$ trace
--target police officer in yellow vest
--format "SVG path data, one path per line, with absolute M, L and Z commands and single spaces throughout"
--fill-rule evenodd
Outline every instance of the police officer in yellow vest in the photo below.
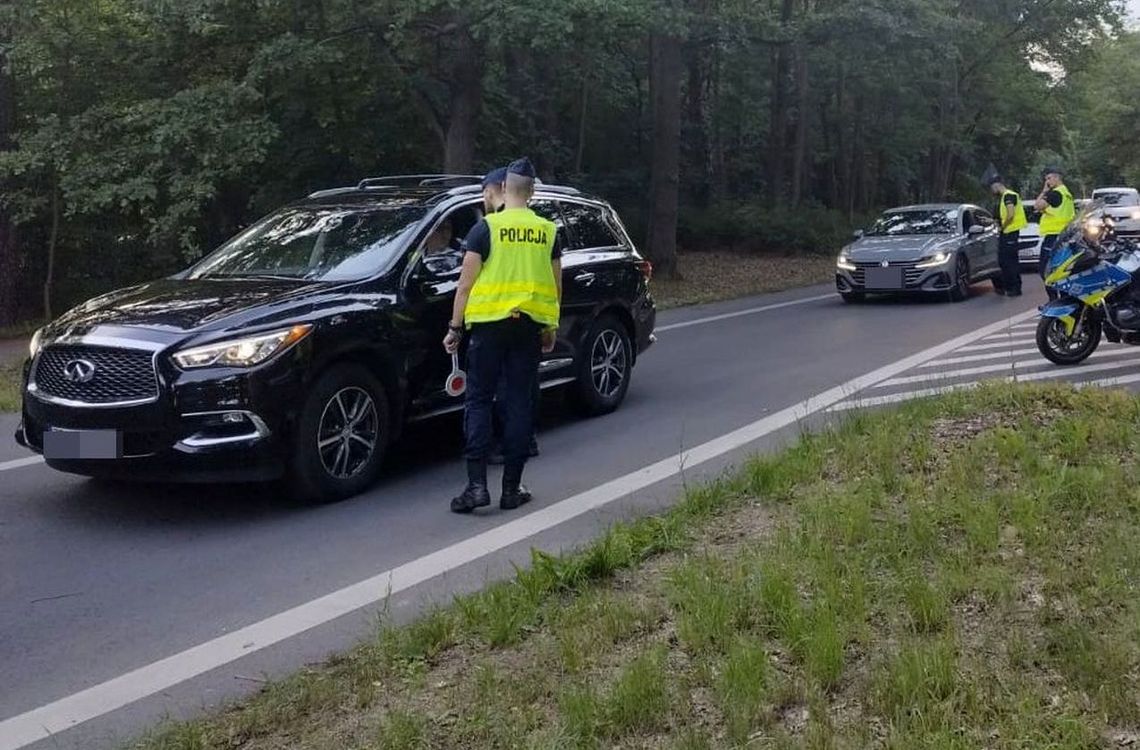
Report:
M 533 388 L 538 375 L 540 351 L 553 351 L 560 312 L 561 286 L 561 254 L 555 225 L 526 207 L 534 191 L 535 170 L 528 158 L 515 161 L 507 168 L 505 209 L 488 215 L 471 230 L 464 243 L 464 261 L 444 348 L 450 353 L 456 352 L 465 333 L 469 334 L 465 415 L 465 430 L 468 483 L 464 491 L 450 502 L 452 512 L 467 513 L 491 503 L 487 482 L 487 465 L 493 442 L 492 423 L 493 404 L 500 376 L 505 378 L 504 472 L 500 508 L 515 509 L 532 498 L 520 481 L 528 455 L 534 413 Z
M 1027 225 L 1027 217 L 1019 194 L 1006 186 L 1001 176 L 995 175 L 991 181 L 990 187 L 994 194 L 999 196 L 1000 237 L 999 244 L 999 265 L 1001 273 L 1000 282 L 995 282 L 995 290 L 1000 294 L 1012 297 L 1020 296 L 1022 292 L 1019 255 L 1019 244 L 1020 230 Z
M 1047 167 L 1044 172 L 1044 187 L 1035 204 L 1036 209 L 1042 213 L 1039 225 L 1042 238 L 1039 267 L 1040 277 L 1045 278 L 1049 262 L 1058 236 L 1074 218 L 1076 213 L 1074 199 L 1068 188 L 1063 183 L 1063 177 L 1060 169 L 1056 167 Z M 1057 295 L 1051 288 L 1047 288 L 1049 298 L 1054 299 Z

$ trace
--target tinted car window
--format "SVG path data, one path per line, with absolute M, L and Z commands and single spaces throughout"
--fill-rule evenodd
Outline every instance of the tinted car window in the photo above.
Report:
M 299 206 L 284 209 L 267 217 L 223 245 L 191 269 L 188 278 L 268 276 L 339 281 L 364 278 L 383 269 L 402 249 L 424 214 L 424 208 L 405 206 L 385 207 Z
M 987 212 L 983 210 L 975 210 L 975 222 L 985 227 L 989 227 L 993 226 L 995 222 L 992 216 Z
M 622 242 L 609 223 L 601 207 L 564 201 L 561 208 L 574 238 L 574 249 L 581 249 L 621 246 Z
M 538 215 L 555 223 L 559 240 L 563 250 L 568 249 L 570 246 L 568 239 L 568 234 L 564 217 L 557 202 L 547 199 L 532 200 L 529 206 Z

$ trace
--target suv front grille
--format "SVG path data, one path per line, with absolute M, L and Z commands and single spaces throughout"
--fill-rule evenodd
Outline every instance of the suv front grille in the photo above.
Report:
M 155 399 L 159 393 L 153 362 L 153 353 L 149 351 L 78 345 L 49 345 L 39 353 L 33 374 L 33 380 L 39 392 L 47 396 L 91 404 L 104 404 Z M 68 376 L 67 366 L 75 361 L 93 366 L 90 379 L 83 383 Z

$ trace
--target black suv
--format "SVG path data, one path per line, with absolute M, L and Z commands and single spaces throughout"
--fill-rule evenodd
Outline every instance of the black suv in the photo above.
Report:
M 376 479 L 386 449 L 405 423 L 462 409 L 462 398 L 450 396 L 445 386 L 453 364 L 442 348 L 461 263 L 459 240 L 483 215 L 479 178 L 438 175 L 369 178 L 356 186 L 317 192 L 260 220 L 189 269 L 172 277 L 100 296 L 72 310 L 37 333 L 24 374 L 23 416 L 16 441 L 40 453 L 55 469 L 84 475 L 178 481 L 233 481 L 286 479 L 297 495 L 332 500 L 359 492 Z M 640 257 L 613 208 L 574 189 L 538 183 L 532 209 L 555 222 L 563 239 L 564 300 L 558 345 L 541 363 L 542 387 L 567 386 L 583 414 L 612 412 L 623 401 L 637 357 L 654 341 L 655 307 L 648 287 L 652 266 Z

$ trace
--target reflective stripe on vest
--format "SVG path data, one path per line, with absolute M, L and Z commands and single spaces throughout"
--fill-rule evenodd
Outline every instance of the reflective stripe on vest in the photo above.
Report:
M 1024 207 L 1019 196 L 1015 191 L 1006 189 L 1003 193 L 999 202 L 999 208 L 1003 234 L 1009 234 L 1024 228 L 1028 223 Z M 1015 205 L 1013 218 L 1009 225 L 1005 226 L 1009 209 L 1006 203 L 1007 196 L 1013 196 L 1016 202 Z
M 545 327 L 557 327 L 559 320 L 559 304 L 551 257 L 557 229 L 553 222 L 540 217 L 528 208 L 515 208 L 485 216 L 491 234 L 490 255 L 477 277 L 465 310 L 465 321 L 468 325 L 503 320 L 521 312 Z
M 1062 204 L 1057 207 L 1047 206 L 1039 223 L 1041 236 L 1046 236 L 1060 234 L 1075 217 L 1075 204 L 1072 196 L 1066 185 L 1059 185 L 1053 189 L 1062 196 Z

